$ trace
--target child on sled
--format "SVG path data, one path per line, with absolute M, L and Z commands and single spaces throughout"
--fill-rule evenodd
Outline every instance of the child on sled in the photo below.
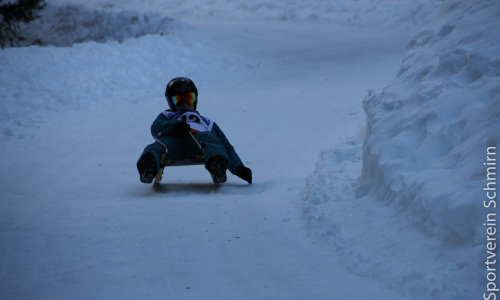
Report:
M 196 110 L 198 99 L 198 91 L 193 81 L 185 77 L 179 77 L 171 80 L 167 85 L 165 95 L 170 109 L 159 114 L 151 127 L 151 135 L 157 140 L 145 148 L 137 163 L 137 167 L 140 175 L 140 182 L 151 183 L 155 178 L 160 168 L 160 161 L 162 153 L 166 151 L 166 158 L 170 160 L 185 158 L 193 158 L 204 153 L 205 161 L 205 167 L 210 173 L 214 182 L 219 184 L 227 181 L 226 170 L 252 184 L 252 173 L 250 169 L 245 167 L 235 150 L 217 124 L 209 118 L 200 114 Z M 203 144 L 203 153 L 198 146 Z

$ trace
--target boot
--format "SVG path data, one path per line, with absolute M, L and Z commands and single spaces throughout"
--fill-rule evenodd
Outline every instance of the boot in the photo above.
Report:
M 155 158 L 153 154 L 149 152 L 145 152 L 141 157 L 137 164 L 137 166 L 140 176 L 140 181 L 144 183 L 152 183 L 157 174 L 156 167 L 156 163 Z
M 226 158 L 222 155 L 218 154 L 214 154 L 206 164 L 206 168 L 210 173 L 212 177 L 214 183 L 219 184 L 227 181 L 226 170 L 227 170 L 228 162 Z

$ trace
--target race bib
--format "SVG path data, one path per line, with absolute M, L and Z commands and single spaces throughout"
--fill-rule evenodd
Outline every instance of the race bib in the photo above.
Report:
M 191 132 L 211 131 L 214 123 L 211 119 L 203 116 L 198 113 L 199 112 L 185 111 L 174 112 L 168 111 L 164 111 L 163 114 L 170 120 L 181 120 L 189 124 L 191 128 Z

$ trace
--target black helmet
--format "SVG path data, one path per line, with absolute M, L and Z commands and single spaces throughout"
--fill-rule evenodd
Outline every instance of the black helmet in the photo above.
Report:
M 193 92 L 195 93 L 196 97 L 198 97 L 198 91 L 193 81 L 186 77 L 179 77 L 173 79 L 167 84 L 165 94 L 166 99 L 171 110 L 175 112 L 175 107 L 172 101 L 172 96 L 184 93 Z M 197 104 L 197 100 L 194 104 L 195 111 Z

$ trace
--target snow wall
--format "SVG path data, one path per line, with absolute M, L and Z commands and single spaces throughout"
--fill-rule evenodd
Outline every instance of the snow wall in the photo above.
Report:
M 355 192 L 358 198 L 368 195 L 394 206 L 413 222 L 428 232 L 458 241 L 471 241 L 475 244 L 483 243 L 485 234 L 484 223 L 487 210 L 484 206 L 487 168 L 482 164 L 486 162 L 488 147 L 500 148 L 500 2 L 493 0 L 476 1 L 447 1 L 440 4 L 430 22 L 426 24 L 411 37 L 398 76 L 380 92 L 371 91 L 363 102 L 366 118 L 366 135 L 364 139 L 362 157 L 362 173 Z

